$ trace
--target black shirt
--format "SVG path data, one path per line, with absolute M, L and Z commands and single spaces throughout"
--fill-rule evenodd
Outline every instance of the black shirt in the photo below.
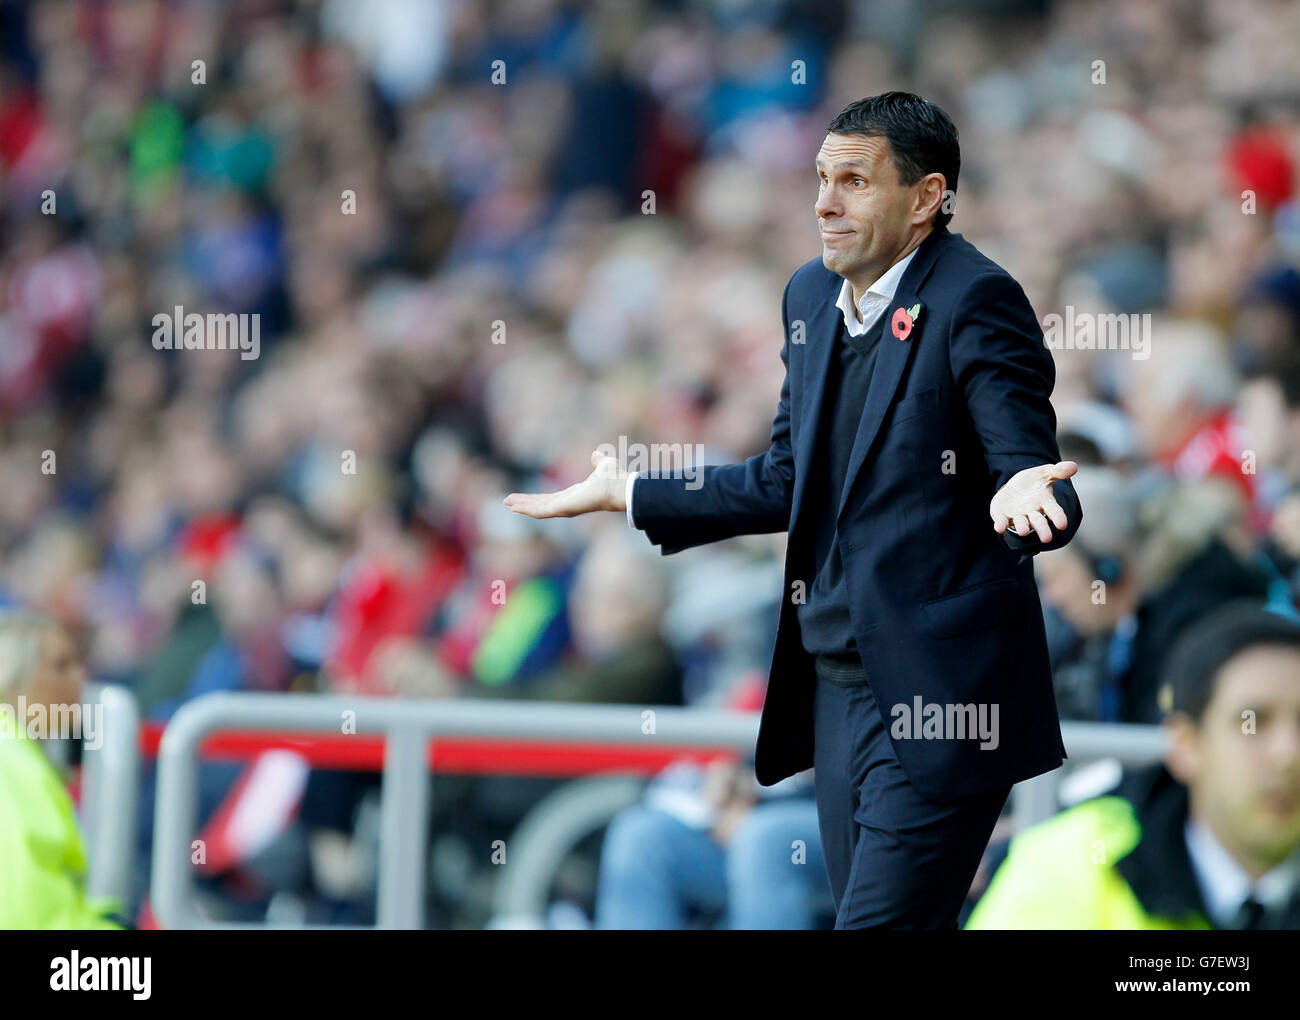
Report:
M 813 562 L 818 566 L 803 603 L 795 605 L 804 648 L 811 654 L 855 657 L 856 647 L 849 610 L 849 598 L 837 536 L 836 519 L 853 444 L 863 412 L 884 326 L 884 317 L 877 317 L 864 335 L 852 337 L 843 322 L 838 333 L 836 357 L 832 359 L 822 405 L 813 466 L 806 495 L 815 511 L 811 522 L 814 539 Z

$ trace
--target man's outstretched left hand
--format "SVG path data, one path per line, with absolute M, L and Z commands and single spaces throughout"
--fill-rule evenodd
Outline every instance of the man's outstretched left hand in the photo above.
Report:
M 1059 531 L 1064 531 L 1069 523 L 1066 515 L 1054 498 L 1053 482 L 1068 479 L 1078 471 L 1078 463 L 1071 461 L 1061 461 L 1018 471 L 994 496 L 989 504 L 989 512 L 996 532 L 1001 535 L 1010 527 L 1021 537 L 1029 536 L 1031 528 L 1044 544 L 1053 540 L 1052 525 Z

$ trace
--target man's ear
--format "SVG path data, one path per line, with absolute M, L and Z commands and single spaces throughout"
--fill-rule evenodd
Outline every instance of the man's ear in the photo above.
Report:
M 1177 712 L 1167 715 L 1163 725 L 1168 741 L 1165 756 L 1165 763 L 1172 775 L 1186 786 L 1190 786 L 1199 776 L 1201 765 L 1200 732 L 1197 723 L 1185 713 Z
M 928 222 L 935 218 L 941 208 L 946 190 L 946 181 L 942 174 L 936 172 L 927 175 L 919 181 L 920 189 L 916 209 L 914 213 L 914 222 L 919 224 Z

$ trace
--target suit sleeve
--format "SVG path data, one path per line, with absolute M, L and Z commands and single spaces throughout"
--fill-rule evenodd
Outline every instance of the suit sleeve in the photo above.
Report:
M 635 485 L 635 502 L 631 512 L 633 521 L 665 555 L 739 535 L 781 532 L 788 528 L 794 481 L 794 464 L 790 436 L 789 333 L 788 303 L 789 283 L 782 298 L 783 342 L 780 356 L 786 371 L 771 432 L 768 450 L 736 465 L 695 467 L 695 477 L 664 477 L 660 474 L 639 473 Z
M 1055 414 L 1049 399 L 1055 380 L 1055 366 L 1031 305 L 1019 284 L 1006 273 L 993 273 L 974 278 L 955 306 L 950 345 L 950 363 L 955 383 L 962 394 L 983 448 L 990 484 L 989 499 L 1019 470 L 1060 461 Z M 1044 543 L 1033 533 L 1022 538 L 1009 529 L 1001 536 L 1010 549 L 1029 555 L 1063 546 L 1075 535 L 1083 512 L 1071 481 L 1061 480 L 1053 485 L 1054 496 L 1069 522 L 1065 532 L 1055 532 L 1052 542 Z

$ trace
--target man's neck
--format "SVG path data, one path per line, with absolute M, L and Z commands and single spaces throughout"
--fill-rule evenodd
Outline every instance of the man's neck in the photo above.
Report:
M 910 237 L 903 247 L 887 263 L 866 268 L 848 279 L 853 289 L 854 315 L 861 322 L 860 304 L 867 291 L 891 268 L 913 252 L 933 230 L 933 226 L 927 226 Z

